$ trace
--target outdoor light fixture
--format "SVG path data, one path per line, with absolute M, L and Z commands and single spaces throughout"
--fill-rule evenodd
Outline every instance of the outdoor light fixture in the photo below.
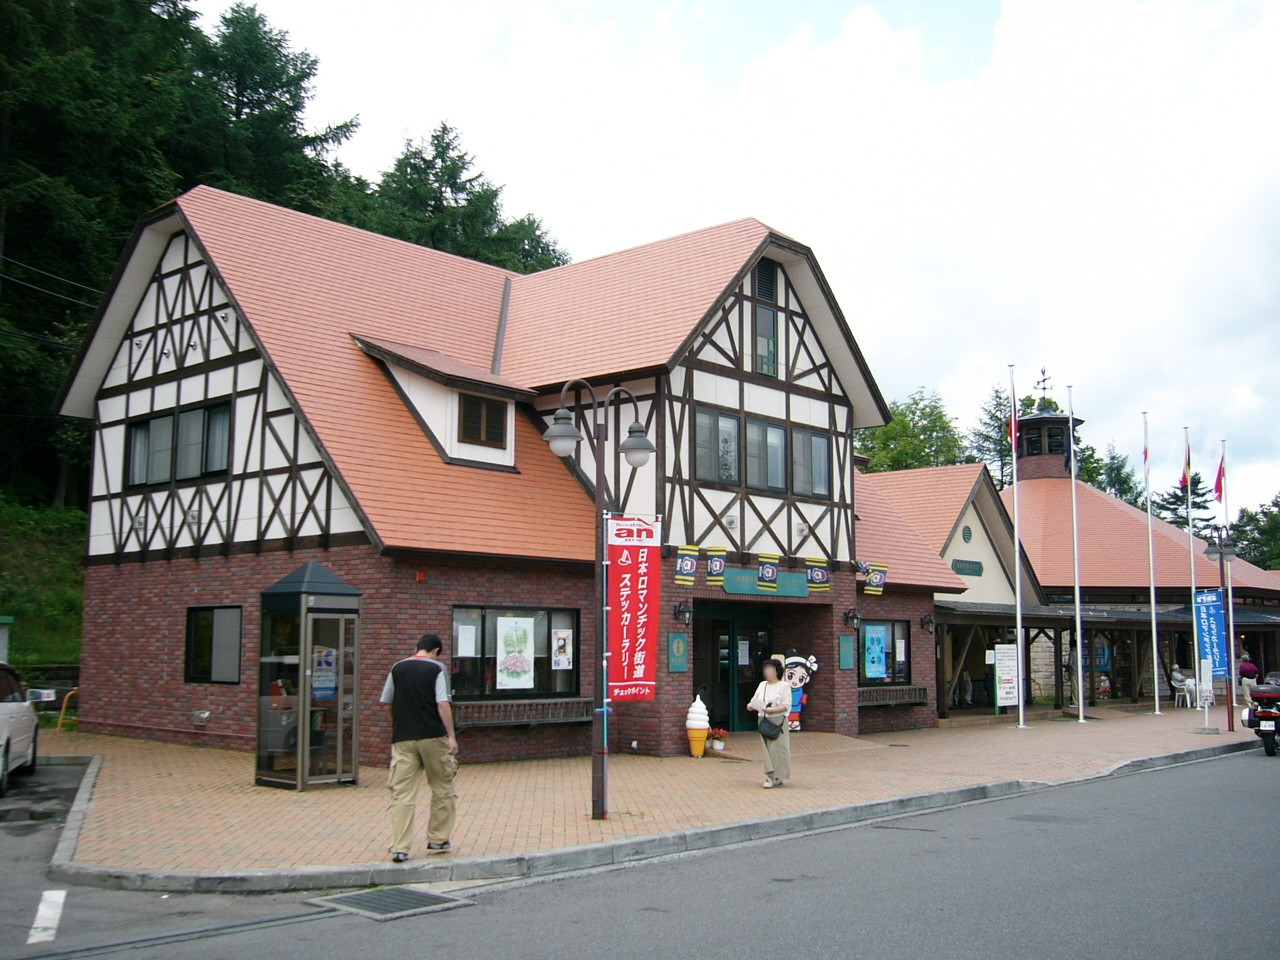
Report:
M 685 600 L 681 600 L 675 607 L 673 611 L 673 616 L 676 621 L 685 625 L 689 625 L 692 622 L 693 612 L 692 604 Z
M 936 622 L 931 615 L 926 615 L 919 620 L 921 628 L 927 631 L 932 632 L 936 624 Z
M 599 663 L 599 675 L 593 696 L 592 745 L 592 818 L 596 820 L 608 819 L 608 742 L 607 719 L 608 652 L 605 641 L 606 605 L 604 576 L 605 518 L 613 509 L 606 499 L 606 449 L 609 438 L 609 407 L 616 399 L 629 399 L 633 405 L 634 421 L 628 429 L 628 437 L 617 445 L 616 451 L 633 469 L 645 466 L 656 449 L 648 438 L 640 421 L 638 401 L 629 389 L 620 386 L 612 388 L 601 399 L 589 382 L 574 378 L 564 384 L 552 424 L 543 435 L 554 455 L 563 458 L 573 456 L 584 435 L 575 425 L 574 418 L 567 405 L 570 387 L 583 388 L 590 396 L 595 475 L 594 496 L 598 527 L 596 544 L 595 593 L 597 601 L 597 656 Z M 687 622 L 691 621 L 692 611 L 690 607 Z
M 855 608 L 850 608 L 843 612 L 842 619 L 844 625 L 852 627 L 856 630 L 860 624 L 860 617 Z

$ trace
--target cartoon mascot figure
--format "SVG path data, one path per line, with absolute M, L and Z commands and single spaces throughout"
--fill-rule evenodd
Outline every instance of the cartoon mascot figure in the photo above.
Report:
M 818 661 L 812 656 L 806 658 L 798 655 L 790 655 L 784 661 L 784 678 L 791 688 L 792 698 L 791 711 L 788 716 L 789 730 L 793 732 L 801 730 L 800 715 L 807 700 L 807 695 L 804 689 L 818 668 Z

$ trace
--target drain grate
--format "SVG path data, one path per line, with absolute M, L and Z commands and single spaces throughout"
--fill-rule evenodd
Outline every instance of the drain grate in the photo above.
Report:
M 404 917 L 472 905 L 472 901 L 407 887 L 389 887 L 337 895 L 305 901 L 314 905 L 354 913 L 367 918 L 380 921 L 399 919 Z

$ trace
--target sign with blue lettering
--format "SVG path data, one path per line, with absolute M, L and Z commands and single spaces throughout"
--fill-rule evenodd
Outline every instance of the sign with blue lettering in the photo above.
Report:
M 1221 591 L 1211 590 L 1195 593 L 1195 613 L 1201 648 L 1201 658 L 1211 661 L 1213 678 L 1226 677 L 1229 673 L 1227 643 Z

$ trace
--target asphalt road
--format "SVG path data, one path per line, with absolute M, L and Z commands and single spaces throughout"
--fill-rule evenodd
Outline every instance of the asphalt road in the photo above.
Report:
M 200 914 L 191 934 L 160 943 L 145 938 L 183 926 L 157 915 L 123 930 L 82 907 L 104 893 L 71 888 L 57 942 L 3 955 L 91 955 L 71 948 L 96 943 L 137 958 L 301 957 L 318 960 L 410 951 L 414 956 L 556 958 L 591 956 L 652 959 L 655 955 L 750 960 L 758 956 L 912 958 L 1109 958 L 1269 956 L 1280 931 L 1269 870 L 1259 898 L 1249 887 L 1273 854 L 1280 762 L 1253 751 L 1216 760 L 1070 786 L 999 801 L 548 881 L 459 891 L 476 902 L 466 908 L 382 922 L 341 913 L 310 913 L 302 898 L 222 897 L 223 909 L 249 927 L 219 929 L 216 915 Z M 118 897 L 156 899 L 156 894 L 113 894 Z

